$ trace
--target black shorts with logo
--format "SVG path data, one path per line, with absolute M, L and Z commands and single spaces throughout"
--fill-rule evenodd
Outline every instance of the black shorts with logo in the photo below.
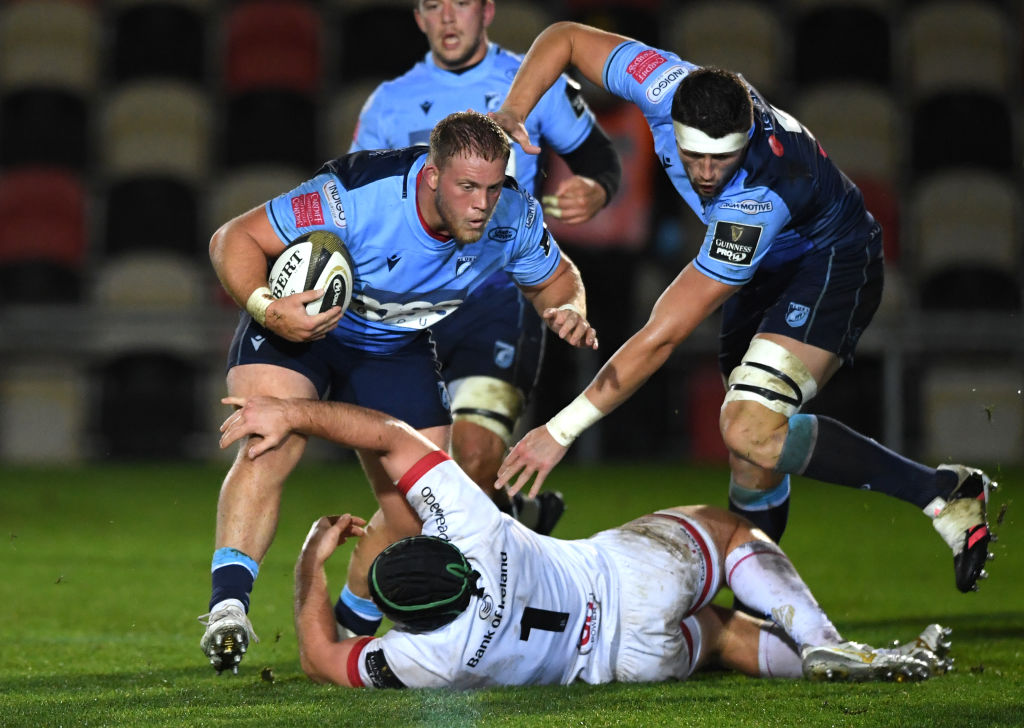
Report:
M 229 351 L 228 368 L 244 364 L 270 364 L 287 368 L 305 375 L 314 384 L 320 398 L 351 403 L 378 410 L 403 420 L 416 429 L 447 425 L 452 423 L 446 387 L 441 379 L 430 332 L 424 331 L 397 352 L 377 354 L 346 346 L 331 336 L 312 343 L 293 343 L 279 337 L 255 322 L 243 311 Z
M 726 377 L 741 361 L 755 333 L 772 333 L 786 336 L 837 354 L 844 363 L 851 364 L 858 339 L 870 322 L 881 300 L 884 279 L 881 229 L 877 222 L 864 239 L 811 252 L 773 269 L 759 268 L 750 281 L 725 303 L 721 322 L 719 364 Z
M 534 308 L 522 295 L 517 287 L 509 282 L 506 274 L 500 273 L 505 281 L 496 285 L 486 285 L 473 292 L 453 314 L 432 327 L 443 378 L 448 383 L 470 376 L 487 376 L 511 383 L 528 398 L 538 378 L 544 349 L 546 326 Z

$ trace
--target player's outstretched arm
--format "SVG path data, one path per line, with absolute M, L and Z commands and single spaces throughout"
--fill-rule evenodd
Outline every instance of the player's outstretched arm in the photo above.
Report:
M 346 514 L 339 516 L 324 516 L 314 522 L 302 547 L 295 569 L 295 600 L 294 607 L 295 625 L 302 669 L 314 682 L 335 684 L 348 687 L 353 685 L 347 668 L 350 655 L 366 638 L 354 638 L 338 641 L 337 630 L 329 593 L 324 565 L 336 548 L 351 537 L 364 535 L 365 520 Z
M 598 349 L 597 331 L 588 322 L 586 316 L 586 292 L 578 269 L 562 250 L 562 259 L 553 273 L 538 286 L 521 287 L 523 294 L 534 307 L 551 330 L 572 346 Z
M 518 492 L 531 477 L 535 478 L 530 494 L 535 495 L 549 472 L 561 459 L 571 443 L 590 426 L 624 402 L 666 361 L 674 349 L 692 333 L 696 327 L 739 288 L 715 281 L 701 273 L 690 263 L 660 296 L 647 323 L 622 346 L 602 367 L 583 393 L 544 425 L 533 430 L 512 448 L 499 470 L 496 488 L 509 487 L 511 493 Z
M 602 87 L 602 74 L 605 61 L 615 47 L 629 38 L 577 23 L 559 22 L 548 27 L 537 37 L 526 55 L 501 108 L 490 114 L 526 152 L 536 154 L 541 150 L 529 140 L 523 122 L 544 94 L 567 67 L 571 66 L 579 70 L 588 80 Z
M 297 398 L 283 399 L 272 397 L 224 397 L 221 402 L 238 407 L 221 426 L 220 447 L 224 448 L 249 436 L 247 455 L 252 459 L 277 446 L 293 432 L 320 437 L 352 448 L 380 453 L 382 465 L 395 482 L 424 456 L 438 448 L 405 422 L 380 412 L 351 404 Z
M 211 237 L 209 252 L 212 265 L 223 287 L 241 308 L 247 310 L 257 322 L 288 341 L 303 342 L 322 339 L 336 327 L 342 315 L 341 307 L 313 316 L 307 314 L 305 304 L 317 300 L 325 291 L 305 291 L 275 300 L 267 288 L 269 262 L 277 257 L 285 248 L 272 229 L 264 206 L 259 206 L 223 224 Z

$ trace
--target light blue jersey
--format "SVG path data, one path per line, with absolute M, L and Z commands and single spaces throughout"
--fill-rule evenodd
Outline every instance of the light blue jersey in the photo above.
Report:
M 789 114 L 768 104 L 748 85 L 754 104 L 754 123 L 749 133 L 750 143 L 740 168 L 714 199 L 703 200 L 692 187 L 678 154 L 671 116 L 672 97 L 680 80 L 699 67 L 671 53 L 630 40 L 614 48 L 603 68 L 603 85 L 611 92 L 639 106 L 648 121 L 659 160 L 680 195 L 709 228 L 694 265 L 710 278 L 732 285 L 742 285 L 750 281 L 758 267 L 775 268 L 813 251 L 860 243 L 870 235 L 874 220 L 864 208 L 863 197 L 855 185 L 834 165 L 812 134 Z
M 498 110 L 523 59 L 491 42 L 485 58 L 476 65 L 458 73 L 439 68 L 430 53 L 405 74 L 380 85 L 364 104 L 350 151 L 428 145 L 430 132 L 439 121 L 454 112 L 472 109 L 483 113 Z M 578 85 L 562 75 L 543 96 L 524 123 L 531 139 L 561 154 L 573 151 L 589 136 L 595 124 L 594 116 L 583 100 Z M 527 154 L 514 144 L 508 171 L 529 193 L 536 193 L 538 178 L 538 156 Z
M 463 246 L 450 239 L 440 240 L 429 232 L 419 215 L 416 200 L 416 178 L 424 166 L 427 148 L 416 147 L 397 150 L 353 153 L 328 162 L 313 179 L 266 203 L 266 212 L 277 235 L 285 244 L 317 228 L 335 233 L 345 241 L 355 266 L 352 304 L 331 336 L 345 345 L 373 353 L 389 353 L 401 348 L 424 330 L 449 316 L 472 292 L 494 274 L 502 270 L 521 286 L 539 285 L 553 274 L 561 259 L 559 248 L 544 226 L 539 203 L 508 177 L 488 226 L 478 242 Z

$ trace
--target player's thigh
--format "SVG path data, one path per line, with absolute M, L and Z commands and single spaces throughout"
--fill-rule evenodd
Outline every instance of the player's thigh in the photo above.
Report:
M 850 363 L 860 335 L 870 323 L 880 302 L 884 280 L 881 233 L 877 226 L 862 239 L 839 246 L 813 251 L 772 270 L 759 270 L 747 284 L 723 306 L 721 330 L 720 367 L 727 377 L 740 363 L 753 337 L 758 334 L 776 334 L 832 353 L 845 363 Z
M 442 380 L 429 335 L 424 333 L 397 351 L 382 356 L 350 349 L 345 349 L 346 365 L 331 382 L 330 399 L 354 404 L 380 411 L 402 420 L 414 428 L 420 430 L 437 427 L 450 428 L 451 420 L 447 390 Z
M 277 396 L 308 396 L 321 399 L 329 388 L 332 369 L 331 363 L 332 343 L 328 340 L 306 343 L 289 342 L 252 320 L 247 314 L 242 313 L 229 348 L 227 366 L 228 386 L 248 387 L 245 391 L 231 392 L 244 396 L 256 394 L 273 394 Z M 300 393 L 288 394 L 292 382 L 300 381 L 287 372 L 302 376 L 312 384 L 312 395 Z M 268 377 L 266 387 L 274 385 L 281 388 L 275 391 L 258 391 L 264 374 Z M 254 375 L 248 367 L 256 365 L 268 366 Z
M 715 548 L 709 552 L 719 559 L 723 560 L 736 529 L 742 525 L 741 519 L 726 509 L 710 505 L 687 505 L 664 509 L 659 513 L 677 514 L 701 526 Z M 724 569 L 724 560 L 722 564 Z
M 538 378 L 544 352 L 546 329 L 539 315 L 514 286 L 507 283 L 470 296 L 455 316 L 431 328 L 445 381 L 450 385 L 471 377 L 484 377 L 505 382 L 521 394 L 524 402 L 529 398 Z
M 266 364 L 244 364 L 230 368 L 227 375 L 227 383 L 228 393 L 232 396 L 248 397 L 263 396 L 304 398 L 317 399 L 318 394 L 315 386 L 305 374 L 281 366 Z

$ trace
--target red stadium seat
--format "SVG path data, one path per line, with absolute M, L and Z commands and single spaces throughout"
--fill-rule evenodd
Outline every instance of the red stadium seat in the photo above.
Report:
M 75 175 L 65 170 L 43 167 L 26 167 L 8 171 L 0 179 L 0 267 L 5 284 L 0 289 L 0 297 L 9 302 L 53 302 L 78 300 L 81 292 L 80 272 L 86 258 L 87 236 L 85 193 L 82 185 Z
M 223 67 L 223 88 L 230 95 L 261 89 L 282 89 L 312 95 L 320 90 L 322 67 L 322 44 L 320 30 L 322 19 L 314 4 L 300 0 L 253 0 L 237 4 L 230 10 L 224 21 L 225 53 Z
M 883 229 L 883 240 L 886 263 L 898 263 L 900 259 L 900 198 L 894 187 L 886 179 L 864 175 L 854 175 L 853 180 L 862 193 L 868 210 L 881 225 Z

